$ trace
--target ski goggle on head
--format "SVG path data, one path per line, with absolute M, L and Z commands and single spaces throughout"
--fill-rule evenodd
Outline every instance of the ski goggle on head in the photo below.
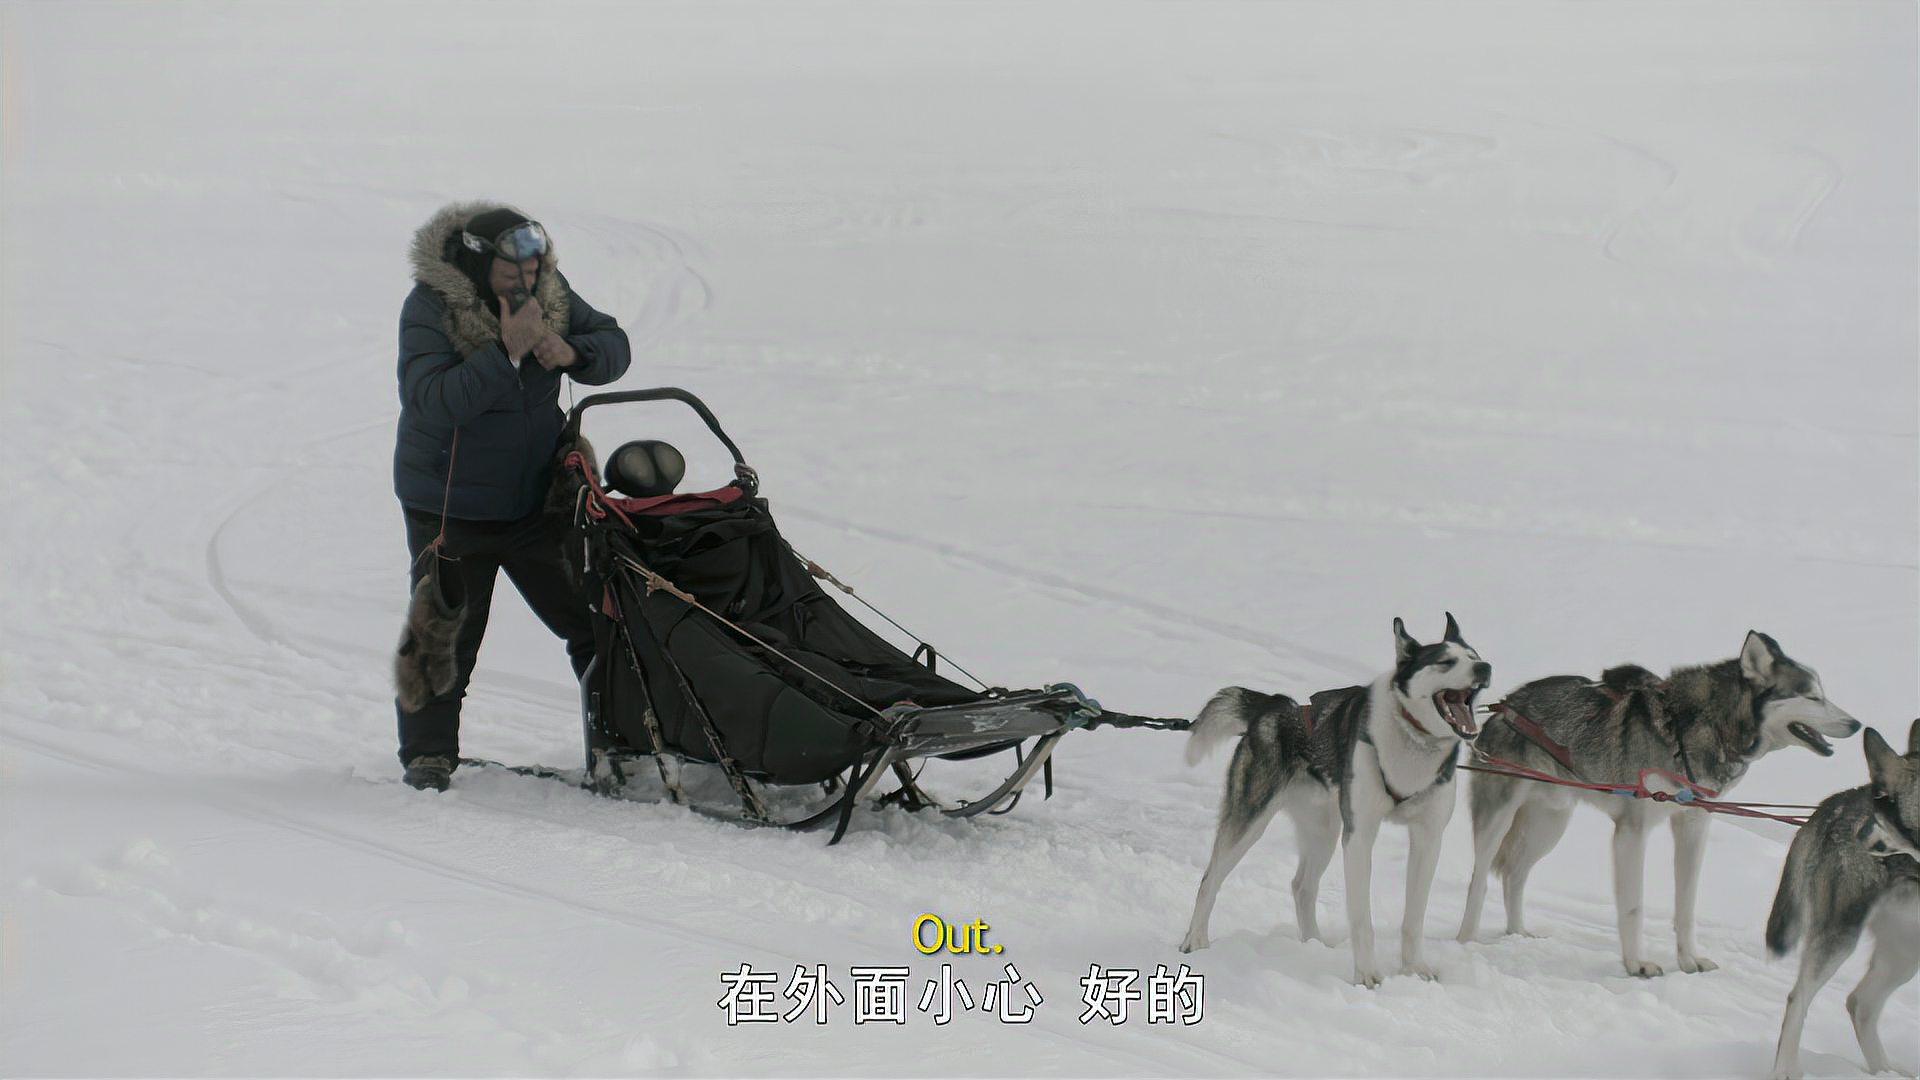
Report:
M 542 226 L 536 222 L 525 222 L 509 228 L 495 237 L 488 239 L 463 230 L 461 234 L 463 245 L 475 253 L 489 253 L 516 262 L 545 255 L 548 250 L 548 238 Z

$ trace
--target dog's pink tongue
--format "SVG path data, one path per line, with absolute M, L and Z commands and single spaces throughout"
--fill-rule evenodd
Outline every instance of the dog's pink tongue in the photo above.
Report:
M 1471 709 L 1464 698 L 1449 694 L 1442 698 L 1450 721 L 1464 733 L 1474 733 L 1477 729 L 1474 722 Z

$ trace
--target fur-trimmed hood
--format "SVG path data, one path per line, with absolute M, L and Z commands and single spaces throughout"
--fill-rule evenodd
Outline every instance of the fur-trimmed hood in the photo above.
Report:
M 492 210 L 513 208 L 491 201 L 454 202 L 440 209 L 415 232 L 409 254 L 415 282 L 436 292 L 447 304 L 447 335 L 463 355 L 500 339 L 499 315 L 485 305 L 473 281 L 451 261 L 451 246 L 457 233 L 476 215 Z M 556 334 L 566 335 L 570 318 L 568 291 L 558 272 L 556 255 L 550 235 L 547 252 L 542 256 L 533 294 L 541 305 L 545 322 Z

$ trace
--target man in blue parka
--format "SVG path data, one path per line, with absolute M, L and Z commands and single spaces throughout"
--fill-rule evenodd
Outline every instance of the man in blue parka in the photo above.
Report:
M 458 621 L 446 623 L 454 670 L 430 690 L 410 683 L 402 663 L 398 707 L 399 754 L 409 785 L 445 791 L 457 762 L 460 707 L 484 633 L 496 572 L 503 570 L 541 621 L 564 641 L 577 678 L 584 670 L 594 649 L 588 607 L 563 562 L 564 517 L 543 512 L 565 417 L 558 403 L 562 376 L 590 385 L 608 384 L 626 372 L 630 361 L 629 341 L 614 319 L 585 303 L 558 271 L 552 246 L 542 226 L 504 204 L 469 202 L 445 206 L 415 233 L 410 255 L 415 283 L 403 306 L 399 330 L 398 378 L 401 407 L 394 458 L 394 486 L 403 508 L 416 588 L 431 564 L 454 577 L 449 590 L 465 597 Z M 442 536 L 438 560 L 426 552 Z

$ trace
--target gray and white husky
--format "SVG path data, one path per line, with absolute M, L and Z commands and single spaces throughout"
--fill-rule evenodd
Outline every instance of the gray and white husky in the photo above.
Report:
M 1775 956 L 1783 956 L 1804 939 L 1798 977 L 1788 997 L 1774 1065 L 1774 1077 L 1799 1076 L 1799 1040 L 1811 1000 L 1855 949 L 1863 929 L 1871 929 L 1876 945 L 1867 973 L 1846 1001 L 1869 1073 L 1888 1071 L 1889 1063 L 1877 1031 L 1879 1016 L 1890 995 L 1920 971 L 1920 850 L 1920 722 L 1911 726 L 1906 756 L 1899 755 L 1871 728 L 1863 738 L 1871 784 L 1833 795 L 1822 802 L 1791 844 L 1766 929 L 1766 945 Z
M 1860 723 L 1827 700 L 1814 670 L 1789 658 L 1769 635 L 1750 630 L 1737 658 L 1675 670 L 1664 680 L 1635 665 L 1612 668 L 1597 681 L 1575 676 L 1554 676 L 1527 683 L 1508 695 L 1503 705 L 1535 724 L 1569 753 L 1571 768 L 1519 730 L 1511 716 L 1490 720 L 1478 748 L 1486 754 L 1563 777 L 1606 784 L 1635 784 L 1644 768 L 1664 770 L 1724 793 L 1756 759 L 1775 749 L 1798 744 L 1828 757 L 1834 752 L 1827 739 L 1857 733 Z M 1586 800 L 1615 819 L 1612 849 L 1616 911 L 1624 967 L 1635 976 L 1657 976 L 1663 970 L 1642 955 L 1642 901 L 1646 835 L 1661 820 L 1669 821 L 1675 839 L 1675 925 L 1679 966 L 1684 972 L 1712 971 L 1717 965 L 1697 952 L 1693 917 L 1710 814 L 1669 802 L 1633 799 L 1478 771 L 1468 787 L 1476 858 L 1459 939 L 1467 942 L 1476 935 L 1491 870 L 1504 878 L 1507 933 L 1524 935 L 1523 894 L 1529 871 L 1562 837 L 1576 801 Z
M 1319 882 L 1338 844 L 1343 847 L 1347 905 L 1355 982 L 1368 987 L 1379 986 L 1370 907 L 1371 852 L 1383 822 L 1406 824 L 1411 834 L 1402 935 L 1402 971 L 1431 979 L 1435 973 L 1422 961 L 1424 915 L 1442 836 L 1455 804 L 1453 778 L 1458 748 L 1478 735 L 1473 699 L 1490 681 L 1491 669 L 1464 639 L 1450 613 L 1442 643 L 1422 646 L 1394 619 L 1396 667 L 1369 684 L 1314 694 L 1305 710 L 1290 698 L 1234 687 L 1221 690 L 1206 705 L 1192 729 L 1186 757 L 1195 765 L 1218 743 L 1243 734 L 1229 766 L 1215 841 L 1182 950 L 1190 952 L 1208 945 L 1208 921 L 1220 886 L 1280 809 L 1288 811 L 1298 835 L 1299 864 L 1291 886 L 1302 940 L 1320 938 L 1315 907 Z

